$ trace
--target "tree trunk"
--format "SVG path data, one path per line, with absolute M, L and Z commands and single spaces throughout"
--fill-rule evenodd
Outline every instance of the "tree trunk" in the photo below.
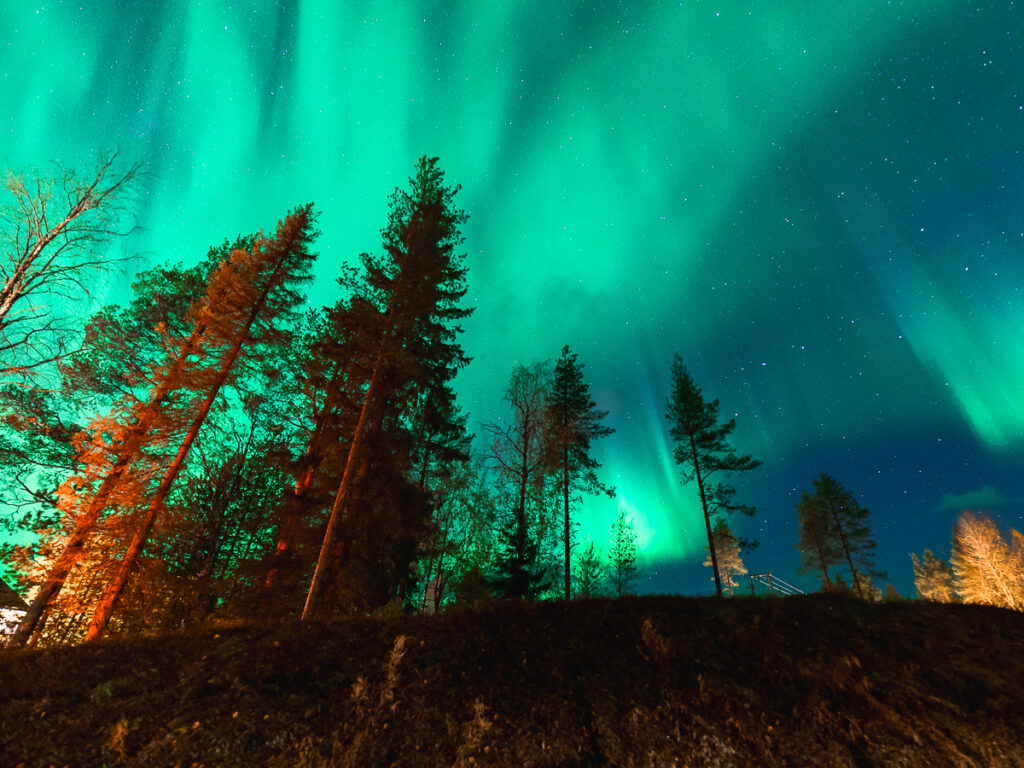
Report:
M 334 546 L 342 519 L 343 506 L 352 484 L 356 462 L 360 456 L 366 430 L 376 398 L 383 367 L 384 350 L 383 345 L 378 355 L 349 450 L 342 478 L 333 503 L 323 541 L 301 618 L 304 622 L 314 618 L 319 610 Z
M 114 465 L 105 477 L 86 511 L 78 518 L 74 529 L 57 561 L 51 569 L 28 611 L 8 642 L 9 647 L 26 645 L 48 606 L 56 599 L 73 567 L 84 553 L 84 546 L 106 506 L 110 495 L 131 463 L 136 457 L 142 441 L 156 417 L 157 409 L 169 393 L 187 362 L 187 358 L 194 353 L 199 339 L 207 328 L 205 323 L 195 328 L 169 371 L 152 395 L 122 446 Z
M 709 553 L 712 564 L 716 590 L 716 596 L 722 597 L 722 588 L 717 555 L 715 549 L 710 518 L 704 485 L 704 479 L 702 475 L 694 438 L 691 436 L 690 440 L 691 446 L 691 453 L 703 511 L 709 547 Z
M 563 484 L 564 518 L 564 573 L 565 597 L 567 601 L 571 600 L 571 579 L 570 560 L 571 538 L 569 491 L 569 470 L 568 449 L 567 444 L 563 449 Z
M 818 548 L 818 552 L 823 578 L 828 587 L 832 587 L 832 582 L 828 574 L 826 560 L 825 560 L 823 548 L 819 546 Z
M 838 531 L 848 565 L 850 569 L 857 596 L 863 599 L 863 595 L 857 572 L 852 562 L 852 558 L 847 538 L 841 522 L 838 516 L 838 512 L 833 504 L 829 505 Z
M 123 557 L 118 571 L 96 609 L 85 637 L 87 642 L 98 637 L 105 629 L 115 606 L 126 583 L 131 569 L 147 539 L 157 516 L 182 465 L 207 415 L 249 336 L 250 331 L 263 309 L 271 290 L 278 284 L 284 263 L 292 250 L 293 243 L 274 243 L 280 250 L 273 270 L 236 337 L 235 342 L 225 355 L 219 372 L 180 446 L 174 459 L 166 471 Z

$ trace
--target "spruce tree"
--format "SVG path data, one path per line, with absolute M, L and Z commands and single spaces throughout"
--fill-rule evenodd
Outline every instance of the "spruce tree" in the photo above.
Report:
M 447 186 L 436 158 L 421 157 L 407 190 L 396 189 L 390 200 L 387 224 L 382 231 L 384 254 L 379 257 L 363 256 L 364 294 L 353 306 L 379 310 L 360 337 L 372 357 L 355 424 L 351 432 L 340 480 L 331 507 L 302 615 L 305 621 L 323 613 L 327 589 L 354 556 L 353 548 L 359 535 L 373 530 L 371 506 L 358 504 L 357 478 L 370 477 L 371 443 L 384 444 L 384 431 L 390 425 L 397 427 L 415 411 L 415 404 L 430 392 L 447 386 L 459 368 L 469 362 L 455 339 L 460 329 L 457 323 L 472 311 L 458 306 L 465 293 L 465 269 L 456 248 L 462 243 L 461 227 L 466 215 L 453 206 L 458 187 Z M 394 468 L 404 470 L 400 461 Z
M 747 514 L 753 514 L 753 508 L 731 504 L 732 487 L 722 483 L 715 485 L 708 480 L 715 474 L 731 475 L 757 468 L 762 463 L 748 455 L 738 455 L 728 440 L 735 428 L 735 419 L 719 424 L 719 400 L 706 401 L 683 364 L 680 356 L 675 354 L 671 368 L 672 394 L 668 402 L 667 419 L 675 447 L 674 456 L 676 463 L 682 467 L 684 484 L 696 479 L 702 507 L 717 596 L 722 596 L 721 577 L 713 542 L 711 516 L 720 507 L 726 510 L 737 509 Z
M 591 494 L 604 493 L 612 498 L 615 490 L 602 484 L 596 474 L 599 464 L 590 454 L 592 441 L 612 434 L 614 430 L 600 423 L 609 413 L 597 409 L 583 376 L 583 366 L 566 344 L 555 364 L 547 405 L 549 430 L 548 447 L 561 491 L 562 503 L 564 561 L 563 574 L 565 600 L 571 599 L 571 558 L 572 536 L 571 505 L 573 491 L 579 491 Z
M 637 556 L 637 537 L 635 529 L 624 508 L 620 510 L 609 531 L 609 577 L 614 591 L 617 597 L 632 593 L 632 586 L 637 577 L 638 568 L 636 564 Z

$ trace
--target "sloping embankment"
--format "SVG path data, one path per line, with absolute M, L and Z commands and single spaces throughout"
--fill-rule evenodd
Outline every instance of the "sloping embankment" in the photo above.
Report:
M 992 608 L 907 602 L 871 605 L 850 599 L 815 596 L 782 600 L 654 597 L 529 605 L 507 604 L 428 617 L 359 620 L 307 627 L 243 626 L 57 650 L 0 652 L 0 753 L 3 766 L 390 766 L 757 766 L 1024 766 L 1024 615 Z

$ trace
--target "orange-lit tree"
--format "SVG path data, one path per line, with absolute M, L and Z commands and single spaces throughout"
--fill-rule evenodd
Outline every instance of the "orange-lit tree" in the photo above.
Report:
M 980 603 L 1001 606 L 1017 610 L 1024 610 L 1024 536 L 1014 530 L 1009 543 L 1003 538 L 994 522 L 987 516 L 964 511 L 960 516 L 954 528 L 953 547 L 951 561 L 956 589 L 965 602 Z
M 296 288 L 309 279 L 309 271 L 315 256 L 308 248 L 314 236 L 314 216 L 310 204 L 297 209 L 280 223 L 273 238 L 257 237 L 249 249 L 237 249 L 211 276 L 206 297 L 195 321 L 197 328 L 205 328 L 206 358 L 215 362 L 212 366 L 194 366 L 183 385 L 196 395 L 197 408 L 170 464 L 164 471 L 155 492 L 150 496 L 116 571 L 94 613 L 85 637 L 87 641 L 99 637 L 106 627 L 135 563 L 148 539 L 154 523 L 187 456 L 212 407 L 244 348 L 279 337 L 282 323 L 289 320 L 302 299 Z M 210 347 L 221 348 L 215 354 Z

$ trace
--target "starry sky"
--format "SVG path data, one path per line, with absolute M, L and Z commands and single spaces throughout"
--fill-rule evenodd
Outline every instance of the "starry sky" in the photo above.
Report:
M 458 379 L 461 402 L 475 422 L 500 418 L 502 393 L 513 364 L 555 358 L 565 343 L 580 355 L 595 398 L 617 433 L 596 446 L 605 481 L 618 486 L 617 500 L 588 502 L 580 520 L 600 544 L 619 507 L 632 513 L 643 550 L 644 590 L 696 594 L 711 590 L 696 488 L 679 484 L 664 420 L 670 360 L 677 351 L 705 393 L 736 419 L 735 446 L 765 463 L 739 483 L 741 499 L 758 507 L 757 517 L 732 521 L 740 534 L 760 540 L 746 566 L 813 590 L 817 579 L 797 576 L 795 502 L 820 471 L 835 475 L 872 513 L 880 566 L 901 594 L 913 594 L 909 551 L 948 554 L 951 527 L 960 508 L 986 509 L 1005 526 L 1024 527 L 1024 14 L 1015 2 L 935 0 L 588 2 L 533 0 L 503 3 L 407 0 L 51 1 L 8 3 L 0 39 L 0 162 L 13 169 L 86 166 L 97 150 L 116 148 L 149 168 L 134 207 L 141 229 L 124 247 L 142 268 L 167 260 L 193 261 L 226 237 L 270 226 L 293 206 L 312 200 L 322 212 L 314 303 L 332 303 L 337 266 L 378 245 L 389 192 L 406 181 L 418 156 L 437 155 L 470 218 L 465 228 L 471 317 L 462 339 L 473 361 Z M 131 276 L 111 280 L 107 299 L 122 296 Z

